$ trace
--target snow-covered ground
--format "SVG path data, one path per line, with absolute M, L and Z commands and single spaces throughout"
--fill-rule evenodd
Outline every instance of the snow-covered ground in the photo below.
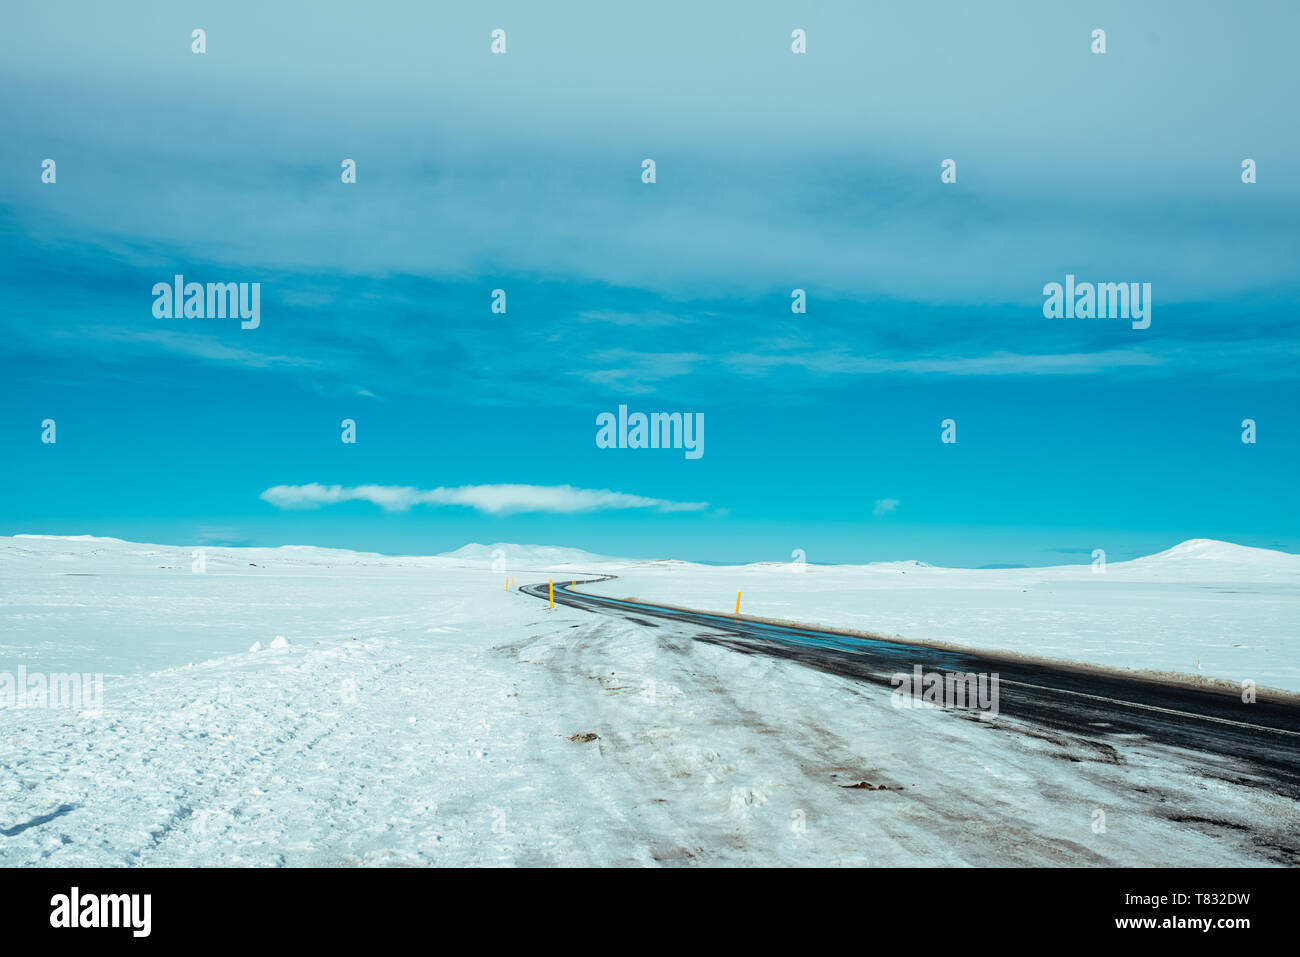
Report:
M 635 563 L 512 546 L 476 546 L 449 557 L 400 558 L 312 548 L 204 550 L 205 573 L 195 574 L 193 549 L 93 539 L 0 538 L 0 672 L 106 672 L 102 708 L 0 708 L 0 865 L 667 864 L 1257 864 L 1284 861 L 1271 837 L 1300 830 L 1295 802 L 1236 782 L 1237 772 L 1200 757 L 1132 743 L 1120 762 L 1085 743 L 1008 720 L 979 722 L 941 711 L 893 709 L 887 693 L 789 662 L 735 653 L 680 633 L 543 603 L 505 588 L 506 572 L 518 583 L 573 574 L 605 570 L 623 577 L 600 587 L 616 594 L 726 610 L 741 587 L 748 612 L 1059 654 L 1106 655 L 1108 637 L 1127 665 L 1166 667 L 1243 644 L 1254 657 L 1224 658 L 1221 674 L 1249 664 L 1261 682 L 1286 685 L 1296 620 L 1294 556 L 1245 556 L 1234 578 L 1222 554 L 1205 573 L 1199 548 L 1110 568 L 1100 582 L 1086 569 L 962 573 L 909 566 L 792 570 Z

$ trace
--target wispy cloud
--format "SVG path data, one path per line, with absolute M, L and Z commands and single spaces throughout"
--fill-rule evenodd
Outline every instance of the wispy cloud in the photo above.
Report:
M 889 358 L 853 355 L 842 352 L 825 352 L 790 354 L 736 354 L 726 358 L 726 364 L 742 374 L 764 375 L 780 367 L 797 367 L 821 375 L 853 375 L 898 373 L 987 376 L 1014 375 L 1085 375 L 1116 369 L 1159 366 L 1165 363 L 1165 359 L 1137 348 L 1066 354 L 1018 354 L 1003 351 L 984 355 Z
M 370 485 L 349 487 L 311 483 L 304 485 L 281 485 L 266 489 L 259 497 L 281 509 L 312 508 L 352 501 L 368 501 L 388 511 L 404 511 L 416 505 L 469 507 L 490 514 L 508 514 L 522 512 L 572 513 L 628 509 L 650 509 L 661 512 L 703 511 L 708 508 L 708 502 L 679 502 L 606 490 L 583 489 L 567 485 L 543 486 L 516 484 L 477 485 L 424 490 L 415 487 Z
M 898 499 L 888 498 L 884 498 L 875 502 L 872 514 L 876 517 L 881 517 L 896 510 L 899 504 Z

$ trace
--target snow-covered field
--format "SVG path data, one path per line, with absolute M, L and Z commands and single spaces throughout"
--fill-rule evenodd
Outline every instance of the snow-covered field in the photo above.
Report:
M 0 673 L 105 672 L 102 708 L 0 707 L 0 865 L 669 864 L 1255 864 L 1280 862 L 1268 835 L 1300 829 L 1296 805 L 1191 756 L 1133 743 L 1119 764 L 1084 743 L 1003 720 L 982 723 L 940 711 L 892 709 L 888 693 L 788 662 L 734 653 L 664 627 L 649 627 L 544 603 L 507 589 L 491 547 L 473 546 L 451 557 L 398 558 L 313 548 L 205 549 L 206 572 L 195 574 L 193 549 L 92 539 L 0 538 Z M 1092 575 L 1088 568 L 968 573 L 910 566 L 728 568 L 616 561 L 502 545 L 498 556 L 518 584 L 546 578 L 541 566 L 573 559 L 552 577 L 604 570 L 622 576 L 600 590 L 728 611 L 741 587 L 747 612 L 1143 667 L 1188 667 L 1295 688 L 1296 557 L 1199 546 Z

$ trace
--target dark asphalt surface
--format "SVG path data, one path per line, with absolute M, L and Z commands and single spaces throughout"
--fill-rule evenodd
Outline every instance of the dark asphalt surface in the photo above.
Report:
M 1087 760 L 1105 760 L 1108 752 L 1120 760 L 1114 746 L 1144 740 L 1184 751 L 1188 763 L 1209 778 L 1266 789 L 1300 801 L 1300 708 L 1290 698 L 1260 691 L 1254 703 L 1243 703 L 1240 692 L 1194 687 L 1075 668 L 1040 664 L 975 652 L 963 652 L 811 628 L 755 621 L 740 617 L 692 611 L 574 592 L 567 581 L 555 583 L 555 602 L 657 628 L 664 622 L 681 623 L 698 639 L 744 652 L 791 659 L 817 669 L 893 689 L 892 675 L 911 672 L 918 663 L 926 672 L 999 674 L 999 716 L 1032 723 L 1050 734 L 1064 734 L 1072 747 L 1089 750 Z M 520 587 L 521 592 L 547 600 L 547 583 Z M 599 576 L 573 580 L 578 585 L 608 580 L 617 576 Z M 975 710 L 961 716 L 977 720 Z

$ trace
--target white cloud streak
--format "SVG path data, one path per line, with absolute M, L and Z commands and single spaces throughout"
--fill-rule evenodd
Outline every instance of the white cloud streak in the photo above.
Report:
M 708 508 L 708 502 L 679 502 L 606 490 L 583 489 L 567 485 L 543 486 L 515 484 L 475 485 L 425 490 L 407 486 L 366 485 L 351 487 L 311 483 L 304 485 L 281 485 L 269 488 L 261 493 L 260 498 L 280 509 L 306 509 L 352 501 L 368 501 L 388 511 L 405 511 L 416 505 L 461 506 L 496 515 L 524 512 L 572 513 L 629 509 L 650 509 L 661 512 L 703 511 Z

